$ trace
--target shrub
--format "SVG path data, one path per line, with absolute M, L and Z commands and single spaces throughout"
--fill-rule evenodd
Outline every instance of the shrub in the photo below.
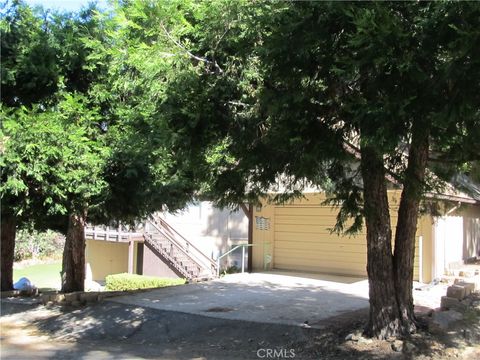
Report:
M 142 289 L 164 287 L 168 286 L 181 285 L 186 283 L 186 279 L 180 279 L 160 278 L 156 277 L 139 275 L 133 274 L 122 273 L 120 274 L 108 275 L 106 278 L 106 290 L 115 291 L 120 291 Z
M 241 270 L 235 265 L 233 265 L 223 269 L 221 272 L 221 273 L 223 276 L 229 274 L 240 273 Z

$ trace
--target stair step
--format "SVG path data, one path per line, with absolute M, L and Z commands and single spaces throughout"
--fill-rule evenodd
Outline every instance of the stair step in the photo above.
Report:
M 199 278 L 212 277 L 211 271 L 198 264 L 197 262 L 190 257 L 190 255 L 177 248 L 175 244 L 162 233 L 158 231 L 150 231 L 145 234 L 145 240 L 153 246 L 171 265 L 174 268 L 187 278 Z M 161 228 L 162 224 L 156 224 Z

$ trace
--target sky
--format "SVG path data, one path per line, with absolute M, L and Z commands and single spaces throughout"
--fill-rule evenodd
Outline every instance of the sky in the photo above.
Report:
M 92 2 L 92 0 L 23 0 L 28 4 L 32 6 L 38 5 L 42 5 L 46 9 L 58 10 L 63 11 L 76 11 L 80 9 L 85 6 L 87 6 L 89 2 Z M 105 0 L 98 0 L 97 2 L 100 8 L 105 8 L 107 1 Z

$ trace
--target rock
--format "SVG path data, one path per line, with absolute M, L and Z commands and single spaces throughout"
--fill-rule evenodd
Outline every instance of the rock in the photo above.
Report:
M 404 345 L 403 346 L 405 351 L 410 353 L 416 350 L 416 346 L 412 343 L 410 342 L 404 342 Z
M 373 340 L 372 339 L 366 338 L 362 336 L 361 335 L 358 339 L 358 343 L 361 344 L 369 344 L 373 343 Z
M 426 306 L 416 305 L 414 307 L 414 311 L 416 316 L 428 316 L 428 317 L 432 316 L 434 310 L 431 308 Z
M 345 340 L 354 341 L 360 341 L 358 340 L 362 337 L 362 333 L 359 331 L 354 332 L 356 333 L 351 333 L 346 336 Z
M 396 352 L 402 352 L 404 345 L 403 341 L 399 340 L 395 340 L 391 345 L 392 350 Z
M 82 303 L 81 302 L 77 300 L 74 300 L 70 302 L 71 306 L 78 307 L 82 305 Z
M 465 288 L 465 296 L 467 296 L 474 292 L 475 292 L 475 287 L 476 289 L 475 283 L 471 282 L 466 282 L 463 280 L 459 279 L 455 279 L 454 284 Z
M 346 341 L 357 341 L 358 339 L 353 333 L 349 333 L 351 334 L 348 334 L 345 338 Z
M 454 348 L 447 348 L 445 351 L 445 353 L 447 356 L 454 357 L 458 357 L 458 350 Z
M 447 296 L 443 296 L 441 299 L 441 309 L 444 310 L 454 310 L 462 312 L 466 310 L 467 309 L 467 305 L 463 302 L 455 298 L 452 298 Z
M 9 291 L 2 291 L 1 294 L 1 298 L 5 298 L 18 296 L 20 293 L 20 291 L 18 290 L 11 290 Z
M 79 293 L 75 292 L 71 292 L 73 293 L 68 293 L 64 294 L 65 301 L 69 302 L 78 301 L 79 299 Z
M 462 286 L 456 285 L 452 285 L 447 288 L 447 297 L 454 298 L 461 300 L 465 298 L 466 294 L 465 288 Z
M 429 324 L 429 328 L 432 332 L 439 331 L 443 332 L 449 328 L 451 324 L 463 318 L 463 316 L 460 312 L 453 310 L 447 310 L 449 311 L 435 312 L 433 315 L 431 320 Z
M 61 302 L 65 301 L 65 294 L 56 294 L 52 296 L 52 300 L 56 302 Z
M 80 294 L 79 299 L 80 301 L 92 303 L 92 302 L 96 302 L 98 299 L 98 294 L 96 293 L 89 293 L 88 292 Z
M 20 291 L 19 295 L 25 297 L 29 297 L 36 296 L 38 293 L 38 289 L 34 288 L 29 288 L 31 289 L 21 290 Z

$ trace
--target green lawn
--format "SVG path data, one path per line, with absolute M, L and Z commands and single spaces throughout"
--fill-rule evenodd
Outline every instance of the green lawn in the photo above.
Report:
M 37 288 L 42 289 L 60 289 L 61 283 L 60 273 L 61 269 L 61 262 L 54 262 L 56 263 L 40 264 L 30 266 L 20 269 L 14 269 L 13 280 L 14 278 L 14 283 L 22 277 L 28 278 Z

